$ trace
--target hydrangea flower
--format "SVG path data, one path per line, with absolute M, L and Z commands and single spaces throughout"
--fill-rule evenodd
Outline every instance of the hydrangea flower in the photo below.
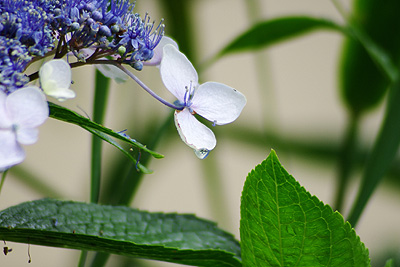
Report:
M 21 145 L 33 144 L 37 141 L 38 135 L 38 131 L 36 128 L 43 123 L 49 117 L 49 108 L 45 97 L 41 90 L 34 86 L 28 86 L 15 91 L 7 95 L 6 93 L 0 90 L 0 172 L 22 162 L 25 157 L 25 153 Z
M 172 45 L 168 44 L 163 47 L 163 56 L 160 67 L 161 78 L 165 86 L 177 99 L 176 105 L 181 106 L 182 110 L 175 110 L 175 123 L 181 139 L 190 147 L 194 149 L 196 155 L 201 159 L 205 158 L 208 154 L 216 145 L 216 139 L 214 133 L 207 127 L 196 119 L 194 115 L 197 114 L 214 123 L 212 125 L 222 125 L 230 123 L 237 119 L 246 103 L 246 97 L 235 89 L 223 84 L 215 82 L 209 82 L 199 85 L 197 73 L 193 66 L 186 56 L 180 52 Z
M 62 101 L 73 98 L 76 96 L 75 92 L 69 89 L 71 82 L 71 69 L 69 64 L 65 61 L 61 59 L 54 59 L 43 64 L 39 72 L 39 76 L 41 87 L 46 94 L 57 99 L 57 100 Z

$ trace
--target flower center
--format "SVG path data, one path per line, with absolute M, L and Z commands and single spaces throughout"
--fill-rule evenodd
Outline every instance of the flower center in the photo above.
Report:
M 195 113 L 191 107 L 192 103 L 191 101 L 192 101 L 195 91 L 195 86 L 194 86 L 192 81 L 190 81 L 190 85 L 189 86 L 185 86 L 185 90 L 186 90 L 184 97 L 184 102 L 183 104 L 185 108 L 186 106 L 193 115 Z

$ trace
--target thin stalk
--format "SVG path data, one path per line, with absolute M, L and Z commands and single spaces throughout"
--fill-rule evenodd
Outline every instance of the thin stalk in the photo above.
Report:
M 96 136 L 92 135 L 92 141 L 91 164 L 91 176 L 90 199 L 90 203 L 98 203 L 100 194 L 101 174 L 102 148 L 102 140 Z M 103 124 L 106 107 L 108 98 L 109 86 L 110 82 L 108 78 L 103 76 L 98 70 L 96 70 L 95 77 L 95 88 L 93 108 L 93 121 L 100 124 Z M 78 266 L 80 267 L 84 267 L 86 260 L 88 252 L 82 250 Z
M 93 121 L 100 124 L 103 124 L 106 107 L 108 98 L 109 86 L 110 82 L 108 78 L 103 76 L 98 70 L 96 70 L 95 77 L 95 90 L 93 108 Z M 92 141 L 91 164 L 91 194 L 90 201 L 93 203 L 98 203 L 100 191 L 101 173 L 102 144 L 102 140 L 96 136 L 92 135 Z
M 159 96 L 153 91 L 130 71 L 118 62 L 114 60 L 95 60 L 89 62 L 89 61 L 85 63 L 81 62 L 77 62 L 73 63 L 70 64 L 71 68 L 73 68 L 87 64 L 106 64 L 113 65 L 119 68 L 147 92 L 157 100 L 163 104 L 173 109 L 178 110 L 182 110 L 185 108 L 182 106 L 177 106 L 173 104 L 170 103 Z
M 275 95 L 272 77 L 269 57 L 266 51 L 254 51 L 254 60 L 256 72 L 257 84 L 258 89 L 260 96 L 263 117 L 263 131 L 268 131 L 266 130 L 278 132 L 278 129 L 274 114 L 277 109 L 276 106 L 276 95 Z M 261 4 L 259 0 L 250 0 L 245 2 L 247 9 L 247 13 L 248 19 L 254 26 L 262 18 L 261 9 Z
M 82 251 L 81 255 L 80 256 L 79 262 L 78 263 L 78 267 L 84 267 L 85 265 L 85 264 L 87 257 L 88 252 L 86 251 Z
M 5 181 L 6 176 L 8 172 L 8 169 L 4 171 L 2 175 L 2 178 L 0 184 L 0 194 L 2 189 L 2 188 Z
M 358 195 L 350 213 L 348 220 L 354 228 L 355 227 L 370 197 L 375 190 L 382 179 L 389 169 L 396 155 L 400 142 L 400 125 L 399 121 L 400 115 L 400 105 L 398 104 L 400 101 L 400 78 L 391 87 L 389 93 L 387 107 L 384 118 L 380 128 L 380 131 L 375 141 L 371 153 L 366 162 L 360 188 L 359 187 Z
M 338 185 L 336 193 L 334 202 L 334 206 L 336 210 L 341 211 L 343 207 L 347 188 L 351 175 L 353 169 L 356 161 L 357 149 L 357 136 L 359 121 L 359 116 L 354 115 L 350 115 L 348 124 L 343 141 L 341 148 L 338 154 Z

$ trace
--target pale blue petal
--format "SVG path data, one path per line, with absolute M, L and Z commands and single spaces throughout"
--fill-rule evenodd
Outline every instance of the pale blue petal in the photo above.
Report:
M 160 66 L 160 72 L 162 80 L 166 88 L 177 98 L 180 103 L 184 103 L 186 91 L 190 88 L 190 86 L 196 87 L 198 84 L 198 76 L 196 71 L 191 63 L 184 54 L 178 51 L 177 48 L 170 44 L 166 44 L 163 49 L 163 57 Z
M 170 44 L 177 48 L 179 50 L 177 43 L 171 38 L 166 36 L 163 36 L 158 45 L 153 49 L 154 54 L 151 60 L 143 62 L 143 65 L 152 66 L 159 66 L 161 62 L 163 55 L 163 49 L 165 45 Z
M 0 130 L 0 170 L 3 171 L 13 166 L 22 162 L 25 158 L 25 153 L 21 146 L 17 142 L 15 134 L 11 131 L 2 130 L 1 132 Z
M 185 109 L 181 111 L 175 111 L 175 124 L 181 138 L 187 145 L 195 150 L 206 150 L 211 151 L 216 145 L 216 139 L 214 133 L 210 129 L 200 122 L 192 115 L 188 109 Z
M 237 119 L 246 104 L 246 99 L 244 95 L 235 89 L 224 84 L 213 82 L 208 82 L 199 86 L 193 97 L 191 107 L 196 113 L 217 125 L 221 125 L 230 123 Z
M 14 92 L 7 96 L 6 103 L 6 108 L 10 116 L 11 120 L 13 124 L 17 125 L 18 128 L 34 128 L 42 124 L 48 118 L 49 114 L 49 109 L 48 104 L 44 95 L 40 89 L 34 86 L 22 88 Z

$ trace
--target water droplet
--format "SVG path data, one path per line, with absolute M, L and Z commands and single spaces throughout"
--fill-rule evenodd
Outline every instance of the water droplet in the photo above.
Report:
M 210 151 L 210 150 L 204 148 L 202 149 L 194 150 L 196 156 L 200 159 L 204 159 L 209 155 Z

